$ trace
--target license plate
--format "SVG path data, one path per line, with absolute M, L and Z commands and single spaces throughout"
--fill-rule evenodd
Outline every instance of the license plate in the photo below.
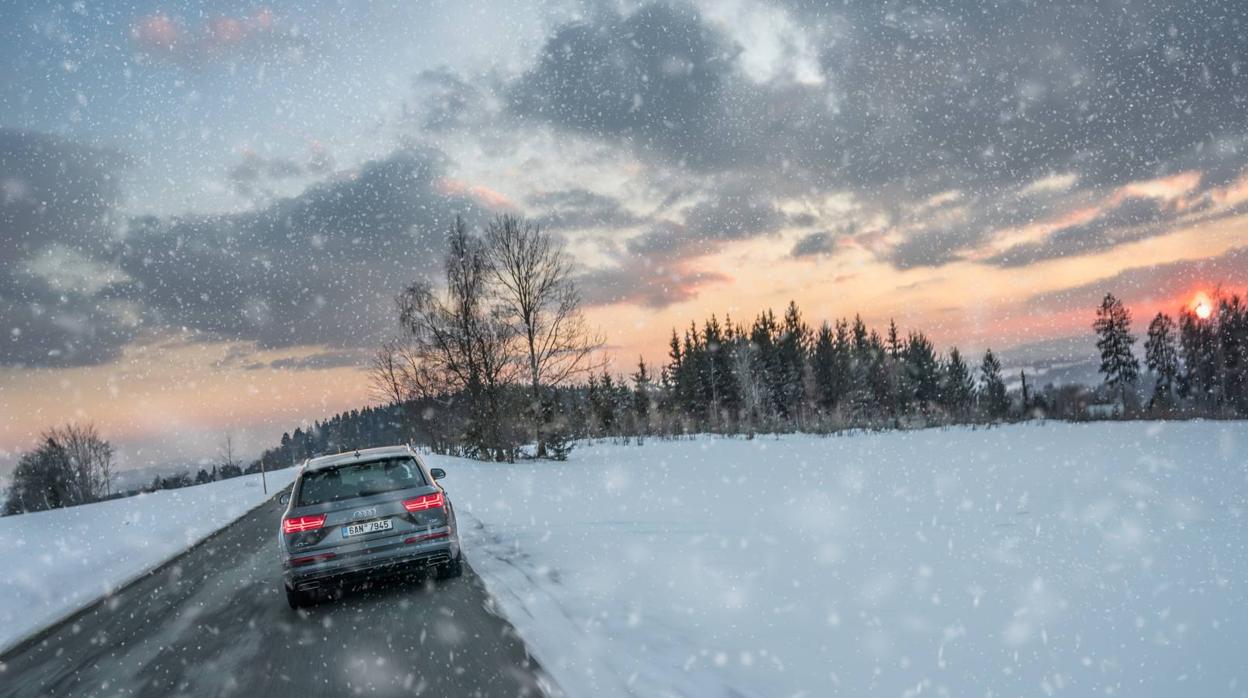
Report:
M 344 538 L 389 530 L 393 528 L 393 523 L 390 518 L 352 524 L 342 527 L 342 534 Z

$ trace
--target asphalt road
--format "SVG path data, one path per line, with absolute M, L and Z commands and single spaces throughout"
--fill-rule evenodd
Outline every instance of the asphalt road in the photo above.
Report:
M 282 507 L 272 500 L 164 567 L 0 658 L 0 696 L 301 696 L 536 696 L 556 692 L 509 624 L 491 611 L 493 603 L 468 565 L 462 578 L 447 581 L 417 580 L 349 590 L 343 596 L 297 612 L 289 610 L 281 588 L 275 531 Z

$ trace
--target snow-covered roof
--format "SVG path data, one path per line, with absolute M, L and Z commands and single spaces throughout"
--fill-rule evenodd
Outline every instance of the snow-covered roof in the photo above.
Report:
M 308 460 L 304 466 L 305 470 L 313 470 L 349 462 L 373 460 L 389 457 L 414 455 L 407 445 L 396 445 L 392 446 L 379 447 L 349 451 L 337 454 L 317 457 Z

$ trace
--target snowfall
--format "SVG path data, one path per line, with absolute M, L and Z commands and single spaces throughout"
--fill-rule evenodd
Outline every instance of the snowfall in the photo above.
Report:
M 291 483 L 297 473 L 296 467 L 267 473 L 268 495 L 264 493 L 261 475 L 249 475 L 192 487 L 161 491 L 70 508 L 0 518 L 0 648 L 0 652 L 85 607 L 157 567 L 239 518 Z
M 963 428 L 831 437 L 705 438 L 631 446 L 581 446 L 563 464 L 494 465 L 435 458 L 457 510 L 470 562 L 547 671 L 570 696 L 990 696 L 1067 695 L 1180 696 L 1248 695 L 1248 423 L 1032 424 L 977 430 Z
M 1041 424 L 850 435 L 654 440 L 638 445 L 581 444 L 564 463 L 491 464 L 430 455 L 431 465 L 446 468 L 468 561 L 546 670 L 569 696 L 791 696 L 1248 695 L 1248 516 L 1248 422 Z M 0 644 L 26 634 L 170 557 L 262 501 L 258 483 L 242 479 L 73 509 L 0 519 L 0 562 L 10 572 L 0 580 Z M 146 523 L 177 516 L 178 540 L 159 541 Z

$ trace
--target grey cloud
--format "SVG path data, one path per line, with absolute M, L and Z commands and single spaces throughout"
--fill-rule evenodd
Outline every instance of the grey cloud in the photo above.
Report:
M 815 232 L 802 237 L 794 246 L 791 252 L 791 256 L 798 258 L 825 255 L 835 250 L 835 239 L 833 235 L 827 232 Z
M 1087 205 L 1094 202 L 1094 192 L 1031 192 L 1024 185 L 1008 189 L 1001 189 L 990 195 L 975 196 L 964 203 L 951 218 L 939 216 L 927 210 L 894 210 L 894 222 L 912 227 L 907 236 L 888 253 L 888 260 L 899 269 L 940 266 L 961 258 L 961 251 L 984 241 L 995 231 L 1037 222 L 1078 205 Z
M 1248 23 L 1248 4 L 1159 5 L 1109 2 L 1071 5 L 962 3 L 940 7 L 884 2 L 792 6 L 821 49 L 826 84 L 751 83 L 735 60 L 741 48 L 686 4 L 647 3 L 631 13 L 597 12 L 588 20 L 559 27 L 545 45 L 535 66 L 511 86 L 512 108 L 519 117 L 590 135 L 702 171 L 749 173 L 758 180 L 760 198 L 800 183 L 819 189 L 852 189 L 866 207 L 889 211 L 951 188 L 962 189 L 976 210 L 969 225 L 924 226 L 889 257 L 899 267 L 942 265 L 958 258 L 958 251 L 979 242 L 1014 218 L 1062 213 L 1063 200 L 1022 200 L 1016 193 L 1027 183 L 1053 172 L 1077 172 L 1080 194 L 1194 167 L 1209 172 L 1205 187 L 1229 180 L 1248 164 L 1243 145 L 1248 130 L 1248 43 L 1241 34 Z
M 413 85 L 416 104 L 407 110 L 407 114 L 417 128 L 428 131 L 439 132 L 466 127 L 473 123 L 475 118 L 486 111 L 485 96 L 481 89 L 445 66 L 418 72 Z
M 661 220 L 643 234 L 632 238 L 608 251 L 615 262 L 611 265 L 590 270 L 581 275 L 579 283 L 585 301 L 592 306 L 619 303 L 635 303 L 654 308 L 663 308 L 695 297 L 702 286 L 727 280 L 722 274 L 702 271 L 692 265 L 693 260 L 711 250 L 716 243 L 691 236 L 685 225 Z
M 535 220 L 544 227 L 554 230 L 571 230 L 591 228 L 627 228 L 641 224 L 644 219 L 630 212 L 617 199 L 583 189 L 571 189 L 538 194 L 530 197 L 528 203 L 539 212 Z
M 1157 223 L 1176 221 L 1179 212 L 1155 199 L 1126 198 L 1117 206 L 1104 211 L 1088 222 L 1065 227 L 1054 232 L 1044 241 L 1015 247 L 989 259 L 987 263 L 1003 267 L 1018 267 L 1045 260 L 1105 250 L 1122 243 L 1143 238 L 1158 230 Z
M 311 187 L 298 196 L 282 199 L 245 213 L 128 220 L 124 236 L 117 235 L 117 169 L 124 160 L 112 153 L 85 148 L 47 136 L 0 131 L 0 154 L 5 180 L 0 206 L 0 256 L 0 365 L 81 365 L 111 361 L 141 331 L 183 327 L 201 336 L 255 343 L 263 348 L 321 344 L 333 351 L 371 346 L 392 332 L 392 297 L 405 283 L 438 267 L 445 231 L 457 213 L 475 223 L 483 213 L 480 205 L 440 185 L 445 166 L 440 151 L 410 147 Z
M 432 150 L 406 149 L 364 166 L 353 176 L 320 184 L 293 198 L 281 200 L 252 212 L 231 215 L 135 220 L 120 261 L 134 282 L 119 292 L 123 297 L 143 303 L 153 324 L 188 327 L 237 340 L 251 340 L 266 348 L 311 344 L 345 347 L 370 346 L 389 332 L 390 299 L 407 281 L 438 266 L 445 230 L 457 212 L 472 219 L 481 209 L 472 201 L 442 193 L 436 188 L 443 171 L 442 155 Z
M 546 42 L 533 69 L 510 87 L 511 108 L 522 117 L 617 141 L 699 167 L 732 160 L 743 134 L 734 130 L 733 115 L 727 112 L 726 92 L 733 77 L 733 57 L 739 49 L 704 23 L 698 11 L 688 6 L 650 3 L 625 16 L 603 9 L 592 20 L 560 26 Z
M 1062 312 L 1086 307 L 1090 314 L 1106 293 L 1114 293 L 1128 303 L 1166 299 L 1181 296 L 1196 288 L 1210 289 L 1220 287 L 1225 291 L 1243 293 L 1248 282 L 1248 247 L 1238 247 L 1212 258 L 1182 261 L 1129 268 L 1112 276 L 1068 289 L 1037 294 L 1027 299 L 1024 305 L 1038 311 Z
M 67 141 L 55 136 L 0 127 L 0 256 L 6 267 L 49 244 L 57 242 L 84 249 L 96 249 L 111 242 L 112 214 L 121 197 L 119 177 L 130 161 L 118 151 L 91 147 Z
M 787 218 L 779 211 L 771 200 L 753 191 L 745 191 L 738 187 L 729 187 L 716 191 L 712 197 L 693 206 L 685 212 L 684 219 L 690 235 L 698 238 L 718 240 L 738 240 L 774 232 L 787 223 Z
M 119 303 L 95 297 L 94 287 L 102 273 L 94 267 L 110 271 L 107 261 L 85 268 L 81 261 L 108 255 L 116 241 L 113 231 L 114 209 L 120 199 L 119 176 L 129 161 L 116 151 L 83 146 L 50 135 L 0 128 L 0 365 L 76 366 L 106 361 L 117 356 L 137 330 Z
M 664 264 L 648 258 L 637 258 L 632 260 L 625 260 L 620 266 L 595 270 L 582 275 L 578 282 L 585 302 L 590 305 L 607 305 L 617 303 L 632 303 L 659 309 L 695 298 L 701 286 L 729 280 L 722 274 L 691 269 L 681 264 Z
M 264 363 L 249 364 L 246 368 L 252 370 L 262 368 L 284 370 L 322 370 L 349 367 L 360 368 L 368 365 L 370 355 L 367 351 L 359 350 L 345 350 L 318 353 L 302 357 L 292 357 L 277 359 Z
M 328 174 L 333 168 L 333 157 L 322 148 L 314 148 L 305 161 L 282 157 L 265 157 L 252 153 L 245 154 L 242 160 L 228 170 L 227 177 L 237 193 L 248 198 L 264 197 L 269 198 L 274 196 L 272 184 L 284 181 L 316 177 Z

